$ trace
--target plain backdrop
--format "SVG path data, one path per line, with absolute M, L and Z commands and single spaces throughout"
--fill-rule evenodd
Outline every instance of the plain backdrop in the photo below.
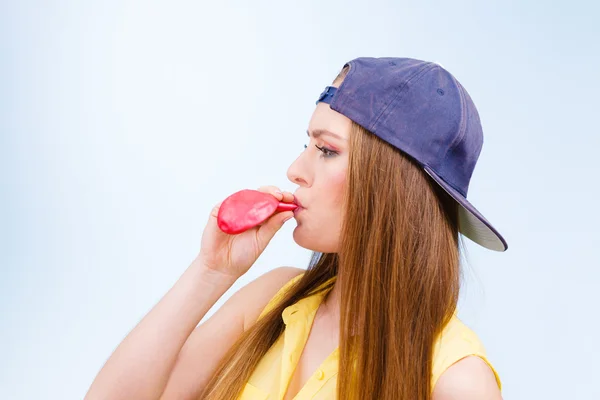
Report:
M 0 3 L 0 399 L 81 399 L 113 349 L 173 284 L 194 258 L 211 208 L 234 191 L 271 184 L 293 193 L 297 187 L 286 178 L 286 170 L 308 143 L 305 133 L 318 96 L 347 61 L 357 57 L 410 57 L 439 62 L 464 84 L 478 107 L 484 128 L 484 145 L 467 198 L 496 226 L 510 244 L 505 254 L 487 250 L 468 240 L 459 316 L 479 335 L 504 383 L 504 399 L 600 399 L 598 338 L 600 293 L 598 213 L 600 58 L 597 2 L 499 1 L 300 1 L 293 2 L 239 1 L 26 1 Z M 276 236 L 260 259 L 212 308 L 205 319 L 239 288 L 271 269 L 284 265 L 307 268 L 311 252 L 292 241 L 293 219 Z

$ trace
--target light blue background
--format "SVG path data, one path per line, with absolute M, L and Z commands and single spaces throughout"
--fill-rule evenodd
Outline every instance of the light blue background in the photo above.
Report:
M 597 307 L 600 303 L 598 181 L 600 71 L 598 7 L 591 2 L 498 1 L 406 2 L 395 1 L 209 2 L 185 1 L 17 1 L 0 4 L 0 348 L 0 399 L 81 399 L 112 350 L 172 285 L 196 255 L 211 206 L 235 191 L 272 184 L 293 192 L 297 187 L 286 179 L 286 170 L 307 143 L 305 132 L 316 98 L 347 61 L 358 56 L 406 56 L 440 62 L 460 80 L 477 103 L 484 127 L 485 143 L 469 189 L 469 200 L 505 235 L 510 247 L 506 253 L 490 252 L 469 241 L 459 316 L 479 334 L 504 382 L 504 399 L 600 399 Z M 205 318 L 211 315 L 232 293 L 266 271 L 284 264 L 306 268 L 311 252 L 294 244 L 291 234 L 296 222 L 292 220 L 280 231 L 252 269 L 225 294 Z

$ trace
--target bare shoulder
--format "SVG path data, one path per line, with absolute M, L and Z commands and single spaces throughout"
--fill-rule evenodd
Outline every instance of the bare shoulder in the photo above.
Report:
M 432 398 L 435 400 L 453 400 L 457 399 L 466 400 L 503 400 L 493 372 L 486 362 L 479 357 L 475 356 L 467 356 L 454 364 L 443 373 L 438 380 L 435 386 Z
M 303 269 L 294 267 L 284 266 L 269 271 L 255 279 L 240 290 L 240 295 L 244 298 L 246 306 L 244 309 L 244 331 L 251 327 L 256 321 L 262 311 L 268 303 L 283 286 L 293 278 L 306 271 Z

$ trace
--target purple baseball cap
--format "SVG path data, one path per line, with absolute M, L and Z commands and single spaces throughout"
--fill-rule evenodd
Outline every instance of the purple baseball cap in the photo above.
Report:
M 316 101 L 328 103 L 334 111 L 339 112 L 412 158 L 459 204 L 459 230 L 462 234 L 485 248 L 497 251 L 506 251 L 508 247 L 506 241 L 500 234 L 466 198 L 471 177 L 483 144 L 483 132 L 478 112 L 470 96 L 460 83 L 447 71 L 438 64 L 415 59 L 386 57 L 380 58 L 360 57 L 346 63 L 350 68 L 340 87 L 327 86 Z

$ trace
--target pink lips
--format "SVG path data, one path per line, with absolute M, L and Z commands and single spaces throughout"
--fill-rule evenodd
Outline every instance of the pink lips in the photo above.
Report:
M 294 196 L 293 203 L 299 206 L 299 207 L 303 207 L 302 203 L 299 200 L 296 196 Z
M 305 208 L 302 205 L 302 204 L 296 196 L 294 196 L 293 203 L 297 205 L 298 207 L 293 211 L 295 216 L 298 212 L 299 212 Z

